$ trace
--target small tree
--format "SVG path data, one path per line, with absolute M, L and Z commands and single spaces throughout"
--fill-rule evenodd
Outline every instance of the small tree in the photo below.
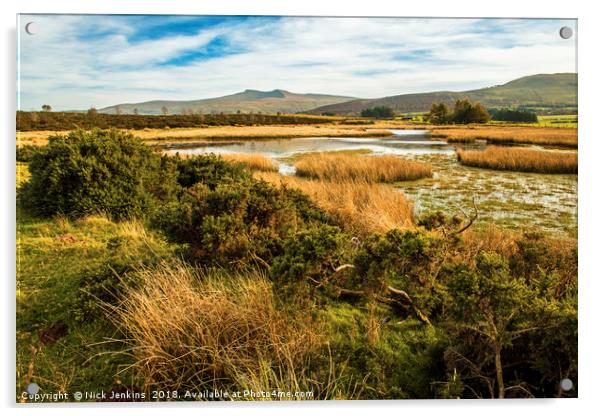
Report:
M 42 104 L 42 109 L 44 112 L 48 112 L 52 111 L 52 107 L 50 105 L 46 104 L 44 104 L 43 106 Z
M 133 110 L 133 114 L 136 115 L 140 114 L 139 113 L 139 112 L 138 108 L 134 108 Z
M 483 252 L 477 258 L 475 269 L 460 265 L 449 271 L 448 291 L 450 298 L 447 306 L 449 326 L 456 335 L 460 343 L 467 339 L 473 339 L 473 342 L 469 342 L 472 355 L 484 357 L 492 356 L 495 382 L 488 382 L 491 395 L 503 399 L 508 388 L 505 384 L 503 360 L 502 354 L 505 348 L 509 348 L 515 340 L 527 333 L 541 328 L 541 324 L 532 320 L 531 305 L 535 302 L 536 294 L 523 278 L 512 274 L 508 262 L 498 254 L 491 252 Z M 481 358 L 478 365 L 471 362 L 470 368 L 480 368 L 486 364 L 487 359 Z M 488 379 L 484 374 L 474 374 L 477 378 Z M 493 388 L 494 383 L 498 389 Z
M 95 107 L 91 107 L 91 108 L 87 110 L 87 115 L 91 117 L 93 117 L 97 115 L 98 113 L 97 109 Z
M 433 124 L 446 124 L 450 122 L 450 111 L 448 106 L 445 103 L 441 102 L 439 103 L 433 103 L 430 111 L 427 115 L 427 120 Z
M 169 112 L 167 107 L 166 106 L 162 106 L 161 109 L 161 111 L 163 115 L 167 115 L 168 113 Z
M 453 113 L 451 118 L 453 123 L 461 124 L 478 123 L 487 123 L 491 118 L 491 116 L 485 108 L 479 103 L 473 104 L 467 99 L 463 99 L 461 100 L 457 100 L 455 104 Z

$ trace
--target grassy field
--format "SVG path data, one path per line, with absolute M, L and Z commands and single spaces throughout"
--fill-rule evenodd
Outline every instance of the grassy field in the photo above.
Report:
M 392 182 L 414 180 L 433 175 L 430 166 L 393 156 L 367 156 L 349 153 L 332 152 L 328 153 L 313 153 L 300 158 L 295 164 L 296 174 L 303 177 L 332 181 L 355 181 L 378 182 Z
M 568 152 L 550 151 L 522 148 L 514 148 L 489 146 L 485 151 L 471 151 L 457 150 L 458 160 L 464 165 L 482 168 L 528 172 L 551 173 L 577 173 L 578 169 L 578 158 L 576 152 Z

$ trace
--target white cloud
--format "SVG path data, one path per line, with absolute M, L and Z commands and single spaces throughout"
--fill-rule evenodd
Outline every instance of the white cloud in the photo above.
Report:
M 139 28 L 127 19 L 108 16 L 27 16 L 23 21 L 36 20 L 40 33 L 33 36 L 21 35 L 21 109 L 39 108 L 45 102 L 57 109 L 83 109 L 93 105 L 99 108 L 121 102 L 136 102 L 154 99 L 197 99 L 229 94 L 248 88 L 268 90 L 280 88 L 298 92 L 311 92 L 372 97 L 445 89 L 460 90 L 499 84 L 524 75 L 575 71 L 575 42 L 560 39 L 557 29 L 563 25 L 574 25 L 573 21 L 533 20 L 414 19 L 378 18 L 287 18 L 276 20 L 260 18 L 219 24 L 196 32 L 139 41 L 130 40 Z M 226 40 L 240 52 L 168 67 L 166 62 L 185 53 L 204 50 L 217 36 Z

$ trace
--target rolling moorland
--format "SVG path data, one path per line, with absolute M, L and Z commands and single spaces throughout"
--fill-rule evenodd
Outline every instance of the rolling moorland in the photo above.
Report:
M 362 110 L 379 106 L 388 106 L 398 113 L 428 112 L 433 102 L 443 102 L 451 106 L 456 100 L 466 98 L 472 101 L 479 102 L 488 108 L 514 107 L 519 106 L 560 114 L 566 111 L 574 113 L 577 106 L 577 75 L 573 73 L 564 73 L 562 74 L 541 74 L 523 77 L 504 84 L 475 90 L 459 92 L 445 91 L 415 94 L 406 94 L 367 100 L 358 99 L 337 104 L 326 105 L 309 111 L 310 114 L 359 115 Z
M 20 393 L 31 381 L 39 384 L 42 392 L 105 391 L 125 401 L 186 400 L 247 400 L 577 397 L 577 241 L 576 237 L 577 123 L 551 124 L 565 116 L 541 117 L 534 123 L 488 122 L 432 125 L 427 114 L 418 121 L 358 117 L 278 114 L 171 115 L 18 112 L 17 121 L 17 401 L 29 400 Z M 562 378 L 571 378 L 575 388 L 566 392 L 558 386 Z M 225 391 L 231 396 L 197 396 L 193 393 Z
M 290 113 L 305 112 L 314 108 L 326 105 L 339 103 L 351 100 L 354 97 L 348 97 L 320 94 L 298 94 L 278 89 L 271 91 L 261 91 L 248 89 L 242 92 L 217 98 L 187 101 L 153 101 L 131 104 L 121 104 L 100 109 L 99 113 L 114 114 L 118 113 L 127 114 L 144 114 L 159 115 L 167 112 L 171 114 L 196 113 L 202 112 L 206 114 L 219 113 L 235 113 L 239 112 L 248 113 L 258 112 L 269 113 Z
M 443 102 L 451 106 L 458 99 L 466 98 L 480 103 L 489 108 L 515 107 L 518 105 L 543 111 L 551 111 L 555 114 L 567 113 L 574 114 L 577 106 L 577 76 L 573 72 L 563 74 L 541 74 L 523 77 L 504 84 L 475 90 L 459 92 L 445 91 L 414 94 L 406 94 L 374 99 L 360 99 L 349 97 L 320 94 L 298 94 L 278 89 L 271 91 L 248 90 L 227 96 L 202 100 L 184 101 L 152 101 L 133 104 L 125 103 L 99 109 L 98 112 L 108 114 L 149 114 L 153 115 L 170 114 L 260 113 L 274 114 L 278 112 L 285 113 L 298 113 L 358 116 L 365 109 L 380 106 L 391 107 L 395 112 L 402 113 L 427 112 L 433 102 Z

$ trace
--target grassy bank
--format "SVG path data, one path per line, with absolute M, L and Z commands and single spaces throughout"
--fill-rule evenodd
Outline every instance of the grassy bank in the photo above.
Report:
M 561 152 L 540 150 L 524 148 L 500 147 L 491 146 L 483 151 L 471 151 L 457 150 L 458 160 L 464 165 L 482 168 L 501 170 L 506 170 L 526 172 L 549 173 L 577 173 L 578 169 L 578 160 L 577 153 L 570 152 Z

